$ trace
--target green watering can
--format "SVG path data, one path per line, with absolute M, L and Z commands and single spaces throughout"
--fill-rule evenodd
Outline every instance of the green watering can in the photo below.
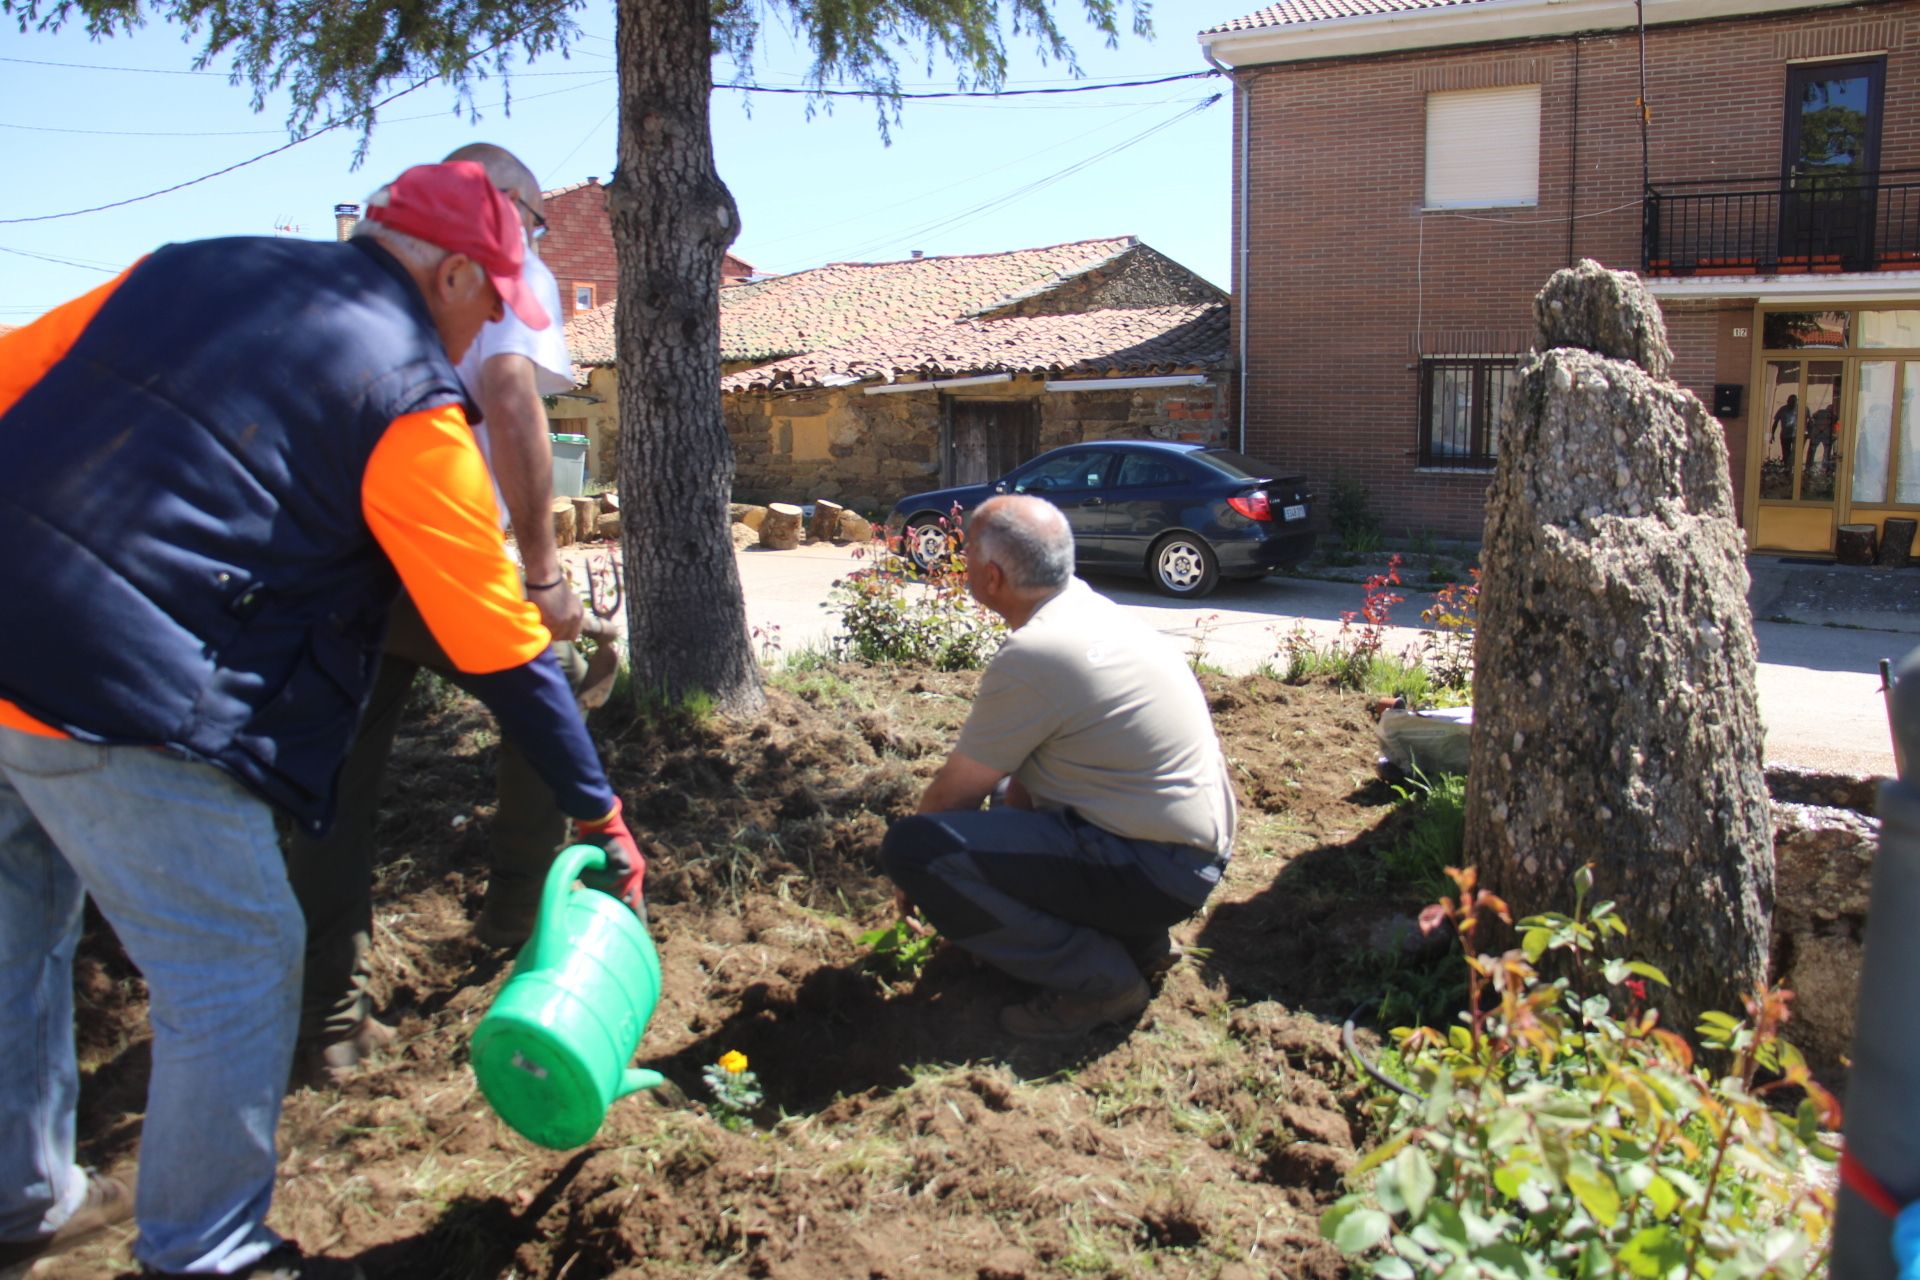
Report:
M 665 1082 L 657 1072 L 629 1067 L 659 998 L 662 971 L 645 924 L 618 898 L 589 888 L 572 889 L 580 873 L 605 867 L 604 850 L 583 843 L 565 848 L 547 874 L 537 926 L 516 961 L 513 973 L 472 1035 L 470 1061 L 484 1095 L 503 1120 L 525 1138 L 552 1149 L 571 1149 L 591 1141 L 613 1100 Z

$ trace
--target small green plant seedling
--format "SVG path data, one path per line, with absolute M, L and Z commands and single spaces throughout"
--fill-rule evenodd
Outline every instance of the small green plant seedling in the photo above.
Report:
M 888 980 L 916 979 L 933 955 L 938 943 L 938 935 L 918 922 L 902 918 L 890 926 L 866 932 L 857 938 L 858 944 L 869 949 L 868 964 Z

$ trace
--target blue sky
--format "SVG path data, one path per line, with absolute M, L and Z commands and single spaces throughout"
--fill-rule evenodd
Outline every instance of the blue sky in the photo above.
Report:
M 553 54 L 515 70 L 510 114 L 498 79 L 477 87 L 478 123 L 454 114 L 452 93 L 434 84 L 387 107 L 363 167 L 352 168 L 353 133 L 341 129 L 225 175 L 117 209 L 42 221 L 8 222 L 123 200 L 212 172 L 285 143 L 286 102 L 273 99 L 258 115 L 222 71 L 188 75 L 198 46 L 163 24 L 110 40 L 92 41 L 77 27 L 55 34 L 0 34 L 0 153 L 12 178 L 0 200 L 0 324 L 19 324 L 91 286 L 149 249 L 168 241 L 231 234 L 331 235 L 333 204 L 357 200 L 400 169 L 478 139 L 502 143 L 526 160 L 548 188 L 610 174 L 616 138 L 611 6 L 580 10 L 584 37 L 567 60 Z M 999 100 L 909 101 L 889 147 L 881 142 L 870 102 L 844 98 L 807 121 L 802 98 L 718 90 L 712 106 L 718 167 L 741 207 L 745 227 L 734 251 L 765 271 L 793 271 L 830 262 L 1000 250 L 1131 233 L 1225 287 L 1228 279 L 1231 86 L 1220 78 L 1141 88 Z M 1105 49 L 1072 0 L 1056 3 L 1089 82 L 1151 78 L 1207 70 L 1194 34 L 1259 7 L 1255 0 L 1165 0 L 1154 10 L 1155 38 Z M 782 31 L 765 30 L 754 73 L 765 86 L 798 85 L 808 62 Z M 1008 89 L 1073 84 L 1060 64 L 1042 65 L 1024 45 L 1013 45 Z M 905 56 L 901 80 L 908 89 L 952 89 L 953 69 Z M 1227 95 L 1207 109 L 1193 110 L 1215 92 Z M 717 62 L 715 80 L 734 75 Z

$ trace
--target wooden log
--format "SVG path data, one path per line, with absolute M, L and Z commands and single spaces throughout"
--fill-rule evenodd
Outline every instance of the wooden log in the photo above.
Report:
M 597 497 L 576 497 L 571 500 L 575 510 L 576 535 L 579 540 L 584 541 L 597 536 L 597 523 L 599 516 L 599 503 Z
M 853 511 L 847 511 L 841 516 L 838 536 L 840 541 L 863 543 L 870 540 L 873 535 L 873 525 L 866 519 Z
M 599 537 L 604 540 L 618 541 L 621 533 L 621 515 L 617 512 L 599 515 L 596 521 L 596 528 Z
M 810 541 L 819 542 L 831 541 L 839 536 L 840 522 L 846 509 L 840 504 L 823 499 L 815 499 L 813 518 L 809 522 L 807 532 Z
M 1843 524 L 1838 526 L 1836 542 L 1836 559 L 1838 563 L 1848 565 L 1868 565 L 1874 562 L 1876 527 L 1871 524 Z
M 1879 565 L 1889 567 L 1906 567 L 1910 564 L 1912 546 L 1920 521 L 1904 517 L 1887 517 L 1882 524 L 1879 547 L 1876 558 Z
M 799 506 L 785 503 L 773 503 L 768 506 L 759 530 L 761 546 L 771 550 L 781 550 L 792 549 L 798 546 L 801 538 L 803 511 Z
M 599 495 L 600 510 L 602 514 L 618 512 L 620 508 L 618 491 L 610 490 Z
M 576 509 L 571 498 L 558 498 L 553 500 L 551 506 L 554 536 L 556 546 L 565 546 L 573 544 L 576 540 L 577 524 Z
M 733 522 L 743 524 L 757 532 L 761 527 L 767 513 L 767 507 L 748 504 L 733 504 L 731 518 Z

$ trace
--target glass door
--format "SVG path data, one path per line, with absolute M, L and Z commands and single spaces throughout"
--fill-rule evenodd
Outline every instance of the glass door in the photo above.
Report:
M 1764 385 L 1768 423 L 1760 471 L 1759 498 L 1769 502 L 1807 502 L 1832 505 L 1840 453 L 1838 448 L 1843 362 L 1838 360 L 1771 360 L 1766 362 Z
M 1884 58 L 1851 62 L 1802 65 L 1788 68 L 1780 217 L 1781 267 L 1802 270 L 1866 270 L 1871 265 L 1875 175 L 1877 171 Z

